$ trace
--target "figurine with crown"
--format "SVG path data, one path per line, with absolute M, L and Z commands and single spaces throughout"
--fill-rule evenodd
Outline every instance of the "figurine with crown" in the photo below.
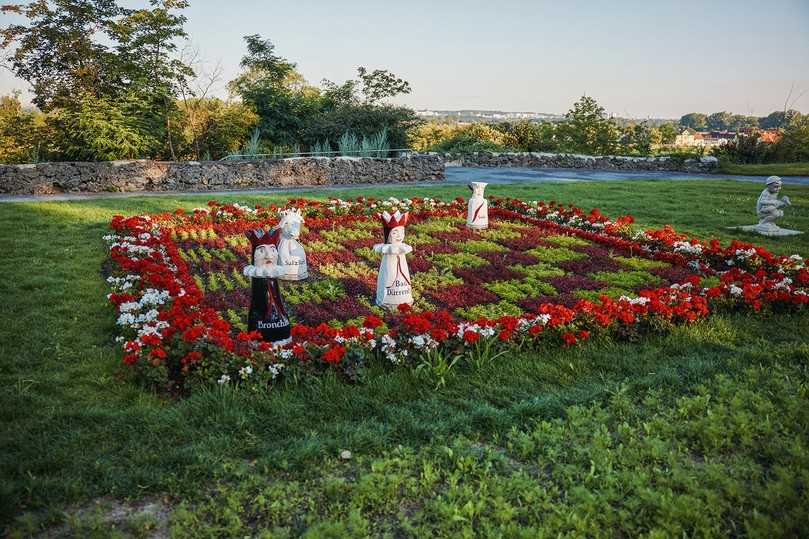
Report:
M 279 262 L 278 245 L 281 233 L 279 228 L 269 232 L 259 228 L 247 231 L 246 235 L 251 244 L 252 263 L 243 269 L 243 274 L 251 279 L 252 294 L 250 307 L 248 315 L 248 331 L 259 331 L 264 339 L 277 345 L 282 345 L 291 341 L 291 330 L 289 318 L 283 304 L 277 279 L 285 272 Z
M 374 245 L 374 251 L 381 254 L 382 258 L 378 275 L 376 294 L 376 304 L 383 307 L 394 309 L 401 304 L 413 304 L 412 289 L 408 265 L 405 255 L 412 252 L 412 247 L 404 243 L 405 229 L 410 213 L 401 214 L 398 210 L 392 215 L 387 212 L 378 215 L 383 225 L 384 243 Z
M 473 195 L 469 198 L 468 206 L 467 221 L 466 226 L 471 229 L 480 230 L 488 228 L 488 203 L 484 196 L 484 190 L 488 183 L 482 182 L 472 182 L 468 185 Z
M 279 261 L 283 271 L 279 278 L 286 281 L 297 281 L 306 279 L 308 275 L 307 261 L 305 252 L 299 240 L 303 219 L 299 207 L 278 212 L 281 218 L 276 228 L 281 231 L 278 246 Z

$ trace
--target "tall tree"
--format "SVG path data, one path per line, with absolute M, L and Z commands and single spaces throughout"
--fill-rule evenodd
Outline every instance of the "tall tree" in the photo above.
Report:
M 151 132 L 162 132 L 159 137 L 166 141 L 171 158 L 176 159 L 175 145 L 172 139 L 172 118 L 177 114 L 176 97 L 188 84 L 188 79 L 194 75 L 193 69 L 176 57 L 177 41 L 188 37 L 183 27 L 187 17 L 174 12 L 188 7 L 188 2 L 184 0 L 150 0 L 151 9 L 123 9 L 123 16 L 111 24 L 110 36 L 117 41 L 116 67 L 122 82 L 126 82 L 129 94 L 139 95 L 145 108 L 142 112 L 142 119 L 152 123 Z
M 682 116 L 679 123 L 682 127 L 689 128 L 696 130 L 703 130 L 707 128 L 707 117 L 705 114 L 693 112 Z
M 2 11 L 19 14 L 27 19 L 27 24 L 14 24 L 0 28 L 1 46 L 10 52 L 11 68 L 16 75 L 30 83 L 35 94 L 34 103 L 48 114 L 56 129 L 66 129 L 64 137 L 79 137 L 73 141 L 62 138 L 57 141 L 66 148 L 75 148 L 95 134 L 78 132 L 84 126 L 92 126 L 97 132 L 120 133 L 120 156 L 144 156 L 175 155 L 171 135 L 171 118 L 176 112 L 175 98 L 178 88 L 193 71 L 173 57 L 178 41 L 186 37 L 183 27 L 186 18 L 174 12 L 187 6 L 186 0 L 151 0 L 148 8 L 130 9 L 119 6 L 114 0 L 35 0 L 31 3 L 5 6 Z M 116 155 L 114 139 L 109 145 L 90 144 L 100 150 L 96 157 L 105 159 Z
M 592 97 L 584 95 L 580 98 L 566 114 L 565 121 L 560 124 L 558 130 L 560 139 L 565 149 L 569 151 L 602 154 L 606 154 L 614 152 L 617 146 L 620 133 L 614 121 L 606 115 L 605 110 Z
M 274 45 L 271 40 L 262 38 L 258 35 L 249 35 L 244 38 L 247 45 L 247 52 L 241 61 L 242 73 L 228 85 L 231 93 L 237 95 L 246 103 L 254 107 L 260 118 L 260 127 L 263 137 L 278 145 L 291 145 L 297 143 L 298 134 L 305 125 L 307 118 L 317 113 L 321 106 L 320 93 L 318 89 L 308 85 L 301 75 L 297 72 L 295 64 L 276 54 Z
M 707 118 L 707 128 L 714 130 L 725 130 L 733 127 L 734 116 L 730 112 L 724 111 L 711 113 Z
M 104 42 L 109 39 L 110 22 L 122 12 L 114 0 L 60 0 L 56 3 L 45 0 L 36 0 L 28 4 L 16 4 L 1 6 L 0 12 L 18 14 L 26 18 L 30 24 L 11 24 L 0 29 L 0 47 L 7 51 L 13 49 L 9 56 L 12 71 L 19 77 L 31 84 L 34 92 L 34 102 L 43 112 L 64 105 L 80 94 L 106 95 L 115 87 L 117 75 L 108 68 L 111 54 Z

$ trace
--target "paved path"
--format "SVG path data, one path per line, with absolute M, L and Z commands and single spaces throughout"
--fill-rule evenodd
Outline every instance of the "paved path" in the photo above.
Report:
M 742 181 L 750 181 L 763 183 L 765 176 L 739 176 L 716 174 L 707 174 L 672 172 L 624 171 L 607 171 L 576 169 L 559 169 L 491 168 L 447 167 L 446 171 L 447 181 L 455 183 L 466 183 L 470 181 L 485 181 L 492 183 L 550 182 L 603 181 L 626 180 L 711 180 L 728 179 Z M 784 183 L 809 185 L 809 177 L 805 176 L 782 177 Z
M 479 168 L 463 167 L 446 167 L 446 181 L 430 181 L 401 184 L 358 184 L 272 188 L 253 190 L 227 190 L 219 191 L 185 192 L 79 193 L 70 193 L 55 195 L 0 195 L 0 202 L 60 201 L 69 200 L 89 200 L 103 198 L 150 197 L 185 195 L 195 195 L 207 197 L 229 194 L 272 194 L 322 190 L 345 191 L 383 186 L 399 185 L 403 187 L 454 184 L 465 184 L 472 181 L 483 181 L 494 184 L 557 182 L 607 181 L 626 180 L 718 180 L 725 179 L 758 182 L 763 184 L 764 176 L 739 176 L 717 175 L 670 172 L 641 172 L 621 171 L 617 172 L 574 169 Z M 783 177 L 784 183 L 809 185 L 809 177 L 805 176 Z

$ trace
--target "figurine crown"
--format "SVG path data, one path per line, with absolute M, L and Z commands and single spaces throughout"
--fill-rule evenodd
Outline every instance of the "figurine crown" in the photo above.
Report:
M 386 211 L 378 215 L 383 224 L 384 228 L 388 229 L 392 229 L 401 226 L 406 226 L 409 216 L 409 212 L 405 212 L 403 215 L 398 209 L 395 214 L 391 215 Z
M 277 248 L 280 238 L 280 232 L 278 229 L 274 229 L 269 232 L 262 228 L 255 229 L 252 229 L 246 232 L 246 236 L 250 242 L 253 249 L 254 249 L 260 245 L 275 245 Z

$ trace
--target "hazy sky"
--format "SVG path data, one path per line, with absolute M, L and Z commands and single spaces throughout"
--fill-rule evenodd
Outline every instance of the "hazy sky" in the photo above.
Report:
M 634 117 L 678 117 L 687 112 L 728 110 L 735 113 L 762 115 L 781 108 L 792 84 L 796 94 L 806 92 L 793 106 L 809 113 L 809 0 L 733 1 L 708 0 L 587 2 L 583 1 L 412 1 L 405 2 L 325 1 L 191 0 L 186 28 L 191 42 L 210 66 L 221 61 L 225 82 L 234 76 L 244 49 L 242 36 L 256 32 L 274 41 L 278 53 L 294 62 L 309 82 L 318 83 L 324 78 L 339 82 L 353 76 L 357 65 L 388 69 L 410 81 L 414 92 L 396 101 L 418 108 L 447 109 L 465 108 L 564 113 L 583 92 L 593 96 L 611 113 Z M 0 93 L 26 86 L 4 71 L 0 75 Z

